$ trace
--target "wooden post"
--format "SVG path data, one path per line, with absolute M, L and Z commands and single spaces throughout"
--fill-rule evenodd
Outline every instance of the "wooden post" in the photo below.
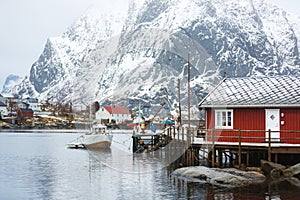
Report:
M 269 128 L 268 133 L 268 161 L 271 162 L 271 131 Z
M 218 149 L 218 162 L 217 165 L 219 169 L 222 165 L 222 153 L 221 149 Z
M 188 96 L 188 124 L 187 137 L 188 145 L 192 144 L 191 143 L 191 125 L 190 127 L 191 121 L 190 117 L 191 113 L 190 115 L 191 101 L 190 103 L 191 98 L 190 95 L 191 97 L 190 90 L 190 81 L 191 77 L 190 72 L 190 54 L 188 54 L 188 71 L 187 69 L 188 73 L 188 92 L 187 90 Z
M 195 132 L 194 128 L 192 128 L 191 135 L 191 143 L 194 143 L 194 136 L 195 136 L 194 132 Z
M 191 130 L 188 126 L 187 131 L 187 143 L 189 147 L 191 144 Z
M 180 90 L 180 78 L 178 78 L 178 105 L 179 111 L 178 122 L 179 128 L 181 125 L 181 105 Z
M 174 125 L 173 128 L 173 137 L 175 140 L 176 129 Z
M 249 166 L 250 160 L 250 153 L 248 149 L 247 154 L 247 161 L 246 162 L 247 166 Z
M 275 163 L 278 163 L 278 153 L 276 153 L 275 156 Z
M 241 131 L 239 128 L 238 133 L 238 139 L 239 145 L 238 149 L 239 147 L 238 152 L 238 160 L 239 168 L 241 168 L 241 158 L 242 154 L 241 141 Z
M 214 139 L 214 129 L 212 129 L 212 167 L 216 166 L 215 165 L 215 154 Z
M 194 155 L 195 159 L 194 160 L 194 166 L 198 166 L 199 165 L 200 155 L 198 154 L 200 154 L 198 146 L 197 148 L 194 148 L 195 157 Z
M 133 142 L 133 152 L 134 154 L 137 150 L 138 143 L 138 139 L 137 136 L 132 136 Z

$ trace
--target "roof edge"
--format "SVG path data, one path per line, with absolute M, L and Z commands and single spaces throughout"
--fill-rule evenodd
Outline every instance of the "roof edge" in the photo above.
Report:
M 268 104 L 264 105 L 210 105 L 198 106 L 199 109 L 204 108 L 280 108 L 278 107 L 285 108 L 292 108 L 299 107 L 300 109 L 300 104 Z
M 200 108 L 204 101 L 218 88 L 227 78 L 228 77 L 224 77 L 214 88 L 214 89 L 207 94 L 201 101 L 198 105 L 198 108 Z

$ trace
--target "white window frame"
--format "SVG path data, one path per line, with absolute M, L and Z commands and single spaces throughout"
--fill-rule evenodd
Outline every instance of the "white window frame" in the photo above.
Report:
M 233 121 L 234 123 L 233 114 L 233 109 L 216 109 L 215 112 L 215 128 L 224 129 L 233 129 Z M 231 120 L 229 125 L 229 117 L 228 113 L 232 113 L 230 114 Z

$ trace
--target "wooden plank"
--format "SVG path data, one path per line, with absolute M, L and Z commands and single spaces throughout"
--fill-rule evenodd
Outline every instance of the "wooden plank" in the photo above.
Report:
M 293 148 L 285 147 L 287 148 L 280 147 L 282 148 L 272 148 L 271 152 L 273 153 L 280 154 L 300 154 L 300 148 Z

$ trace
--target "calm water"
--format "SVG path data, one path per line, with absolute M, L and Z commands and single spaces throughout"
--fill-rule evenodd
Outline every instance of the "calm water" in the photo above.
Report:
M 299 187 L 294 186 L 288 181 L 273 182 L 260 185 L 242 188 L 230 189 L 218 188 L 206 185 L 195 184 L 172 178 L 170 174 L 171 170 L 163 165 L 159 160 L 151 159 L 145 154 L 133 155 L 125 151 L 130 141 L 129 137 L 115 139 L 113 145 L 110 150 L 97 152 L 85 150 L 67 149 L 66 144 L 80 135 L 79 134 L 69 133 L 27 132 L 2 132 L 0 134 L 0 200 L 19 199 L 73 199 L 182 199 L 297 199 L 300 195 Z

